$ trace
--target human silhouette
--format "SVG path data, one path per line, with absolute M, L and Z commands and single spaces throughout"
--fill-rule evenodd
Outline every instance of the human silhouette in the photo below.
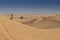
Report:
M 11 18 L 9 19 L 13 20 L 13 14 L 11 12 Z

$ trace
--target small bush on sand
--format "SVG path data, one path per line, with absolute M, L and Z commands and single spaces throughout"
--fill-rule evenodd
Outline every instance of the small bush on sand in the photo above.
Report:
M 20 19 L 23 19 L 25 17 L 21 16 L 20 15 Z

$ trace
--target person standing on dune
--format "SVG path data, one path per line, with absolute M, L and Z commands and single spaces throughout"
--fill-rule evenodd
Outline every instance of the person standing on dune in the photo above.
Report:
M 11 12 L 11 18 L 9 19 L 13 20 L 13 14 Z

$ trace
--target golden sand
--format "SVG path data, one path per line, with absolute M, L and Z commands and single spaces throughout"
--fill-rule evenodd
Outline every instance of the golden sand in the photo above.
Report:
M 26 16 L 24 16 L 24 19 L 19 19 L 18 17 L 17 18 L 16 17 L 13 20 L 10 20 L 9 17 L 6 16 L 0 15 L 0 40 L 60 40 L 60 25 L 59 24 L 60 24 L 60 22 L 58 20 L 53 19 L 53 17 L 52 18 L 48 18 L 44 20 L 44 17 L 39 16 L 36 18 L 36 16 L 32 17 L 32 16 L 29 17 L 28 15 L 28 18 Z M 33 18 L 34 20 L 32 21 L 33 23 L 31 23 L 31 21 Z M 57 16 L 56 19 L 58 19 Z M 28 24 L 27 22 L 29 22 Z M 43 28 L 41 28 L 42 26 Z M 60 16 L 59 19 L 60 19 Z M 40 18 L 42 18 L 40 19 Z M 26 17 L 26 18 L 25 17 Z M 43 20 L 43 21 L 42 20 Z M 34 21 L 34 22 L 33 21 Z M 45 28 L 46 27 L 46 28 Z M 50 28 L 51 27 L 51 28 Z

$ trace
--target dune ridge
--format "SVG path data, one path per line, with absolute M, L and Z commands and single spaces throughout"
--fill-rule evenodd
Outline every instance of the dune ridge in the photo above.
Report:
M 44 16 L 40 15 L 32 15 L 28 16 L 24 15 L 22 16 L 25 18 L 21 19 L 18 17 L 19 18 L 16 17 L 15 19 L 16 21 L 21 23 L 27 25 L 38 28 L 42 29 L 40 28 L 44 29 L 55 28 L 56 28 L 60 27 L 60 22 L 58 18 L 60 17 L 56 15 L 51 15 L 53 16 L 49 15 L 45 16 L 47 15 Z M 55 19 L 55 17 L 56 17 L 56 18 Z

